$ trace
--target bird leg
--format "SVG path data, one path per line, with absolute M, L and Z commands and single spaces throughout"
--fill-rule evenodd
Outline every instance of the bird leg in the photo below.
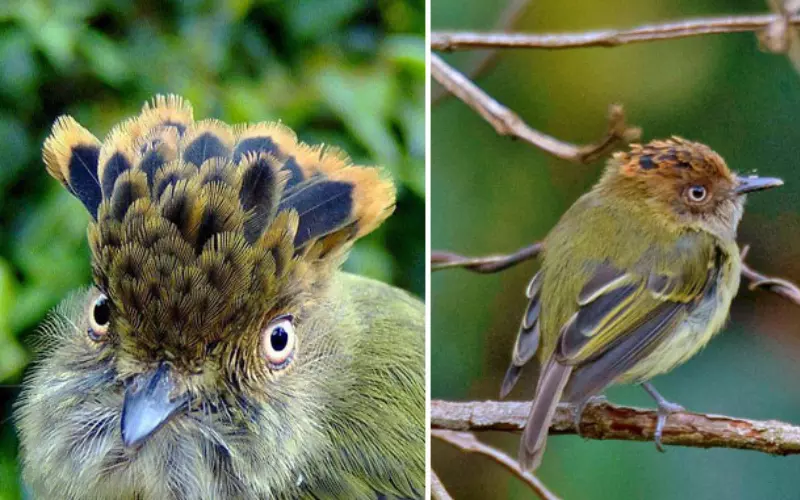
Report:
M 574 404 L 573 424 L 576 430 L 576 434 L 582 437 L 581 425 L 582 415 L 586 407 L 590 404 L 598 404 L 607 402 L 607 398 L 602 395 L 596 395 L 594 396 L 590 396 Z
M 685 408 L 678 404 L 666 400 L 655 388 L 650 382 L 645 382 L 640 384 L 643 389 L 657 402 L 657 413 L 658 417 L 654 435 L 654 439 L 656 446 L 659 451 L 664 452 L 665 450 L 662 444 L 662 436 L 667 417 L 673 413 L 685 411 Z

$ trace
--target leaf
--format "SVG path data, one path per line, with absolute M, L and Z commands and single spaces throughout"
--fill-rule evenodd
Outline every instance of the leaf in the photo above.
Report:
M 102 80 L 110 85 L 117 86 L 130 78 L 132 73 L 127 61 L 130 60 L 121 45 L 117 45 L 102 33 L 92 30 L 84 33 L 79 42 L 79 49 L 87 60 L 93 72 Z
M 0 114 L 0 135 L 3 139 L 3 164 L 0 170 L 0 194 L 4 189 L 22 170 L 28 162 L 32 160 L 31 156 L 34 150 L 31 139 L 28 135 L 24 125 L 16 118 L 10 115 Z
M 341 25 L 355 15 L 358 11 L 364 7 L 364 3 L 360 0 L 306 0 L 294 3 L 288 13 L 288 24 L 292 32 L 299 38 L 308 39 L 323 38 L 328 36 Z
M 69 4 L 74 2 L 58 2 L 56 11 L 62 10 L 64 12 L 53 12 L 50 6 L 36 0 L 21 2 L 15 13 L 18 18 L 26 28 L 42 52 L 56 68 L 63 70 L 74 61 L 76 40 L 83 26 L 76 17 L 83 13 L 70 11 L 65 4 Z
M 30 38 L 20 30 L 11 28 L 0 34 L 0 61 L 3 61 L 3 70 L 0 74 L 0 91 L 16 99 L 24 99 L 28 95 L 33 92 L 38 83 L 36 79 L 40 77 L 39 70 L 33 51 L 33 47 Z
M 426 69 L 426 48 L 424 37 L 411 35 L 394 35 L 386 38 L 381 47 L 381 51 L 388 60 L 397 65 L 414 72 L 414 76 L 424 80 Z
M 23 214 L 18 222 L 22 229 L 13 236 L 16 243 L 12 250 L 12 254 L 25 279 L 25 287 L 19 291 L 13 316 L 10 321 L 10 328 L 16 332 L 32 327 L 41 320 L 45 313 L 74 288 L 88 284 L 90 277 L 89 254 L 86 238 L 86 229 L 89 216 L 82 204 L 54 182 L 52 187 L 35 212 Z
M 25 351 L 12 334 L 9 326 L 15 303 L 17 285 L 10 265 L 0 257 L 0 382 L 19 373 L 27 362 L 27 355 Z
M 390 131 L 390 116 L 397 98 L 397 82 L 391 78 L 391 72 L 379 66 L 372 67 L 344 68 L 339 61 L 328 63 L 318 69 L 314 79 L 324 101 L 341 119 L 345 125 L 353 134 L 371 153 L 376 160 L 390 169 L 394 169 L 401 156 L 398 145 Z

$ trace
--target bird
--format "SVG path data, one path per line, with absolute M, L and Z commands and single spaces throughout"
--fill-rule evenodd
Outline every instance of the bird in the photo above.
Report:
M 784 184 L 777 178 L 735 175 L 719 154 L 704 144 L 676 137 L 632 145 L 628 151 L 614 153 L 597 184 L 568 209 L 544 240 L 541 266 L 526 288 L 527 305 L 516 337 L 511 360 L 501 387 L 502 399 L 510 393 L 526 366 L 539 373 L 535 395 L 519 447 L 519 464 L 526 470 L 535 470 L 542 462 L 548 431 L 559 401 L 575 404 L 576 429 L 580 430 L 580 415 L 586 404 L 614 383 L 640 384 L 655 400 L 659 411 L 653 440 L 662 452 L 661 439 L 667 416 L 684 408 L 664 398 L 649 381 L 690 359 L 723 328 L 740 281 L 741 259 L 735 237 L 747 194 Z
M 305 145 L 287 125 L 265 122 L 232 126 L 216 119 L 194 120 L 191 103 L 176 95 L 158 95 L 144 105 L 140 114 L 116 125 L 102 142 L 70 116 L 58 117 L 42 149 L 46 170 L 83 204 L 91 217 L 88 227 L 93 285 L 64 299 L 41 327 L 41 357 L 27 377 L 15 413 L 19 434 L 23 481 L 34 498 L 93 499 L 423 498 L 425 477 L 425 379 L 424 304 L 406 291 L 340 269 L 355 241 L 376 229 L 395 209 L 395 186 L 381 168 L 355 165 L 344 152 L 333 147 Z

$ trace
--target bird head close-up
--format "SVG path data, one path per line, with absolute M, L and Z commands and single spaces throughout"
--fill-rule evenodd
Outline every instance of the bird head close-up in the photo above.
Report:
M 643 203 L 652 209 L 654 219 L 664 224 L 695 228 L 726 238 L 735 237 L 737 227 L 741 219 L 747 193 L 782 185 L 781 179 L 739 176 L 731 172 L 722 157 L 706 145 L 676 137 L 664 140 L 655 140 L 643 145 L 634 143 L 628 151 L 616 153 L 608 165 L 598 188 L 600 192 Z
M 342 498 L 419 497 L 424 489 L 424 306 L 403 291 L 338 270 L 354 242 L 380 225 L 395 209 L 395 187 L 379 168 L 356 166 L 337 148 L 307 146 L 288 128 L 276 122 L 234 126 L 213 119 L 195 121 L 190 103 L 174 95 L 156 97 L 135 117 L 120 123 L 102 142 L 70 117 L 58 118 L 42 153 L 48 172 L 84 204 L 92 217 L 88 230 L 94 287 L 75 293 L 56 308 L 42 328 L 42 357 L 28 378 L 17 411 L 24 481 L 37 498 L 293 498 L 308 496 Z

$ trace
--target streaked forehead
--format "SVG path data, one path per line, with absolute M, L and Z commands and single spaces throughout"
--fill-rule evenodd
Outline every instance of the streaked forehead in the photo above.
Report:
M 714 151 L 704 144 L 693 142 L 677 137 L 673 137 L 667 140 L 656 140 L 644 145 L 638 144 L 633 144 L 629 152 L 616 153 L 614 157 L 619 163 L 623 173 L 630 176 L 637 175 L 644 175 L 691 176 L 695 174 L 714 177 L 731 178 L 733 177 L 724 160 Z

